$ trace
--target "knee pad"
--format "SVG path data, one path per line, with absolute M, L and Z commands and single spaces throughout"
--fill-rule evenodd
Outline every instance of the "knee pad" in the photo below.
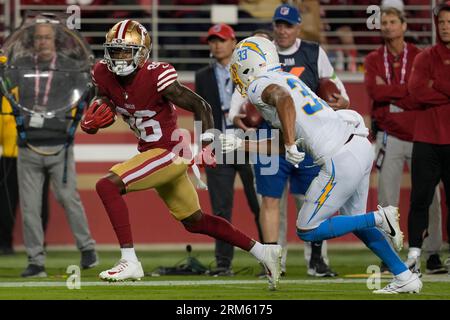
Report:
M 202 217 L 200 220 L 190 223 L 183 223 L 184 228 L 191 233 L 203 233 L 205 230 L 205 218 L 203 214 L 202 213 Z

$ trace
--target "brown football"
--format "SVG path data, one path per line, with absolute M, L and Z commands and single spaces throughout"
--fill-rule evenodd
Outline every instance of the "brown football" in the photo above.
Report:
M 256 128 L 262 123 L 263 119 L 261 115 L 254 105 L 248 101 L 242 105 L 241 109 L 241 113 L 246 115 L 242 120 L 242 121 L 247 127 Z
M 329 78 L 323 78 L 319 80 L 319 86 L 317 91 L 316 94 L 325 101 L 328 102 L 333 102 L 336 100 L 333 96 L 334 93 L 340 94 L 340 92 L 335 83 Z

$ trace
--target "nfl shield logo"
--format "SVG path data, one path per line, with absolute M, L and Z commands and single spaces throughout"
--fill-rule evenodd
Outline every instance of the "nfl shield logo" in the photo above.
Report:
M 287 7 L 282 7 L 280 11 L 281 15 L 288 15 L 289 13 L 289 8 Z

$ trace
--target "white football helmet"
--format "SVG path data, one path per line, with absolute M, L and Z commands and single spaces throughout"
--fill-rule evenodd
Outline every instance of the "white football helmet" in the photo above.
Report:
M 245 97 L 247 94 L 247 88 L 254 79 L 260 75 L 268 71 L 272 71 L 281 68 L 277 51 L 275 45 L 268 39 L 254 36 L 244 39 L 238 43 L 233 53 L 231 60 L 230 72 L 233 81 L 241 95 Z

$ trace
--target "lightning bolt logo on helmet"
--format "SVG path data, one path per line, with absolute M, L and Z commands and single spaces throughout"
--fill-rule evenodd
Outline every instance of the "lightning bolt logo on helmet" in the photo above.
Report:
M 279 58 L 274 44 L 270 40 L 260 37 L 249 37 L 238 43 L 232 55 L 230 71 L 232 79 L 238 90 L 242 96 L 246 97 L 248 87 L 255 78 L 264 73 L 270 71 L 280 68 Z
M 250 41 L 246 41 L 242 44 L 241 48 L 243 49 L 245 48 L 253 51 L 259 55 L 265 62 L 266 60 L 266 58 L 264 53 L 258 44 L 254 42 Z

